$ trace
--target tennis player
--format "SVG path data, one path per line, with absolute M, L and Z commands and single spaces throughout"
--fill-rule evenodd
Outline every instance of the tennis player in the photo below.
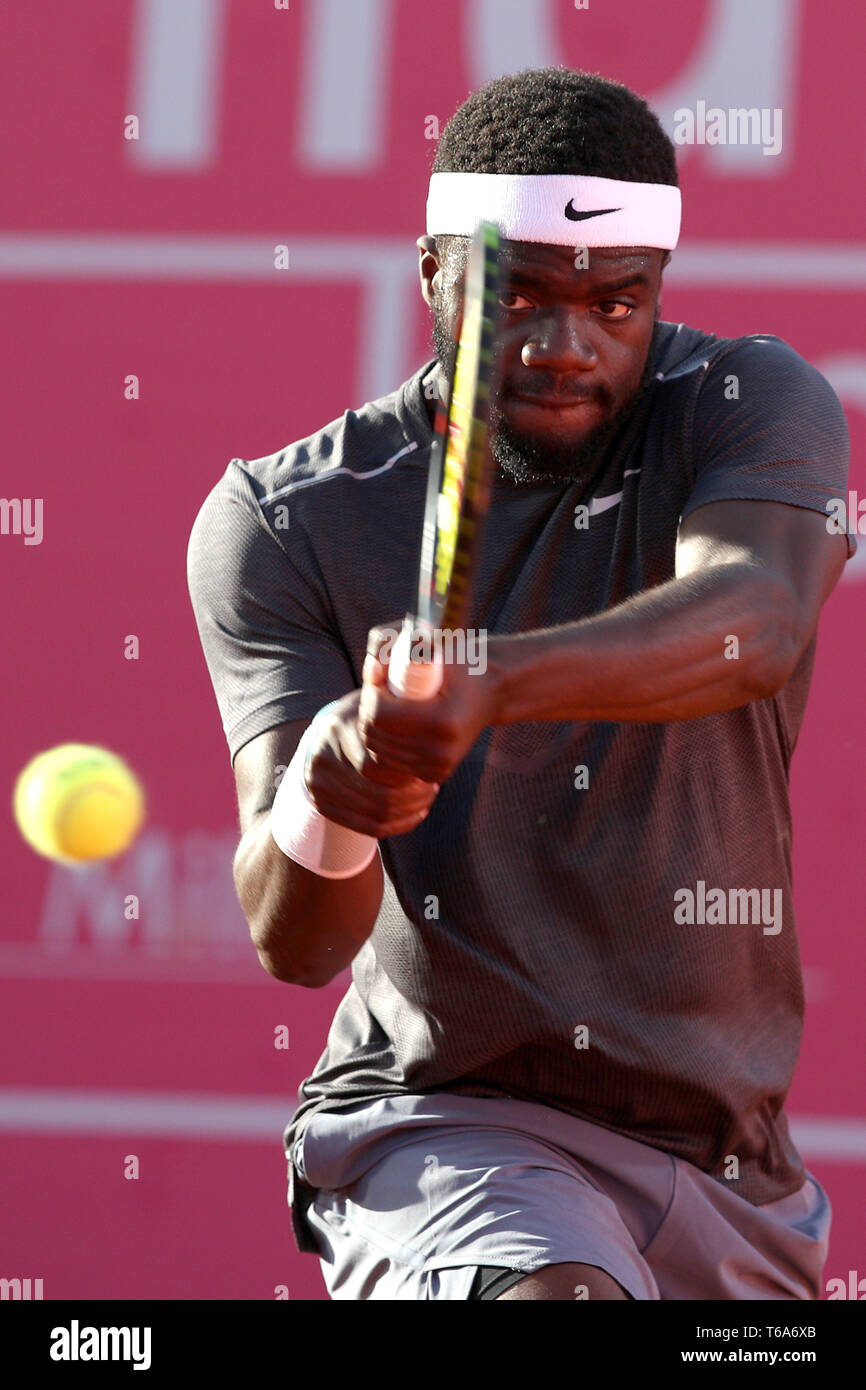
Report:
M 233 871 L 259 960 L 276 979 L 315 990 L 351 966 L 351 981 L 284 1135 L 294 1235 L 299 1249 L 317 1255 L 332 1299 L 810 1300 L 820 1297 L 831 1205 L 790 1138 L 784 1106 L 801 1044 L 803 993 L 792 893 L 789 770 L 810 686 L 819 613 L 856 543 L 828 527 L 828 502 L 846 494 L 848 439 L 843 410 L 824 377 L 777 336 L 726 337 L 658 319 L 662 274 L 679 237 L 681 208 L 674 149 L 647 104 L 623 85 L 575 70 L 549 67 L 497 78 L 469 96 L 444 129 L 435 157 L 419 260 L 421 291 L 432 312 L 435 356 L 395 390 L 262 459 L 233 459 L 201 508 L 189 542 L 190 593 L 234 768 L 242 833 Z M 432 701 L 398 699 L 386 685 L 391 640 L 413 603 L 435 402 L 452 364 L 466 245 L 478 220 L 499 224 L 506 260 L 490 440 L 496 468 L 469 632 Z

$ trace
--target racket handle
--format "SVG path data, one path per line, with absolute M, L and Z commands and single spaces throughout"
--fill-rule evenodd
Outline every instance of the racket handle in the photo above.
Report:
M 413 640 L 418 631 L 426 632 L 425 625 L 419 623 L 408 614 L 392 651 L 388 667 L 388 686 L 392 693 L 404 699 L 425 700 L 433 698 L 439 691 L 443 678 L 443 666 L 441 653 L 433 646 L 433 660 L 428 663 L 413 662 L 410 657 Z M 432 629 L 430 635 L 432 641 Z

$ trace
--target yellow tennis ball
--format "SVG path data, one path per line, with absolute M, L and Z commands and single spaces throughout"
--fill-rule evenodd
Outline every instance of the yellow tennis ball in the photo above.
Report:
M 128 849 L 144 822 L 145 804 L 143 790 L 134 773 L 119 756 L 102 747 L 71 743 L 57 746 L 36 756 L 21 772 L 14 788 L 13 805 L 15 819 L 25 840 L 41 855 L 61 862 L 72 863 L 110 858 Z

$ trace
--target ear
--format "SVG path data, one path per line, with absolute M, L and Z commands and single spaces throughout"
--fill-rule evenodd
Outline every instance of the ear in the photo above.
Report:
M 419 263 L 419 275 L 422 295 L 428 306 L 432 306 L 436 289 L 434 285 L 437 275 L 441 275 L 441 261 L 435 239 L 428 235 L 422 235 L 417 239 L 416 244 L 420 254 Z
M 671 258 L 669 250 L 663 249 L 661 258 L 659 264 L 659 271 L 658 284 L 655 302 L 654 313 L 654 317 L 658 322 L 660 310 L 660 301 L 663 288 L 663 274 L 665 269 Z

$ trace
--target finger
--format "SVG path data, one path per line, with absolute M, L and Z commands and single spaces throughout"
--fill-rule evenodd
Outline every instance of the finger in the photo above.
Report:
M 359 729 L 356 724 L 351 740 L 345 744 L 346 756 L 355 772 L 364 779 L 411 791 L 423 792 L 428 789 L 430 780 L 417 777 L 406 768 L 405 761 L 394 759 L 383 761 L 376 757 L 366 745 Z
M 360 811 L 369 811 L 372 803 L 378 802 L 382 815 L 391 810 L 401 813 L 410 813 L 420 806 L 428 804 L 438 791 L 429 780 L 410 778 L 403 772 L 396 776 L 375 766 L 367 759 L 361 759 L 360 766 L 349 760 L 342 775 L 335 767 L 313 767 L 308 786 L 316 801 L 327 799 L 334 806 L 345 799 L 346 805 Z M 384 788 L 377 792 L 376 786 Z
M 365 750 L 368 756 L 378 768 L 428 783 L 442 780 L 442 770 L 450 765 L 447 751 L 437 745 L 413 745 L 391 738 L 378 729 L 370 729 L 366 736 L 361 732 Z
M 416 828 L 426 819 L 429 813 L 429 808 L 422 808 L 411 814 L 393 818 L 387 821 L 373 820 L 366 813 L 359 814 L 346 810 L 342 811 L 339 823 L 359 833 L 377 839 L 384 839 L 394 835 L 407 833 Z M 328 819 L 335 820 L 335 816 L 331 815 Z
M 367 657 L 382 665 L 386 665 L 390 660 L 391 651 L 401 628 L 401 623 L 394 625 L 376 625 L 368 631 L 366 650 Z M 367 663 L 365 658 L 365 668 Z
M 419 824 L 428 814 L 433 798 L 428 795 L 422 804 L 404 806 L 392 803 L 386 808 L 371 812 L 369 797 L 357 796 L 345 788 L 340 788 L 338 795 L 332 797 L 320 788 L 314 796 L 316 806 L 327 819 L 361 833 L 379 838 L 396 833 L 403 833 Z
M 383 662 L 372 652 L 368 652 L 365 658 L 362 670 L 362 684 L 380 687 L 387 685 L 387 671 Z
M 354 768 L 364 780 L 393 788 L 409 795 L 421 796 L 429 794 L 430 781 L 407 774 L 405 768 L 396 764 L 386 765 L 368 755 L 359 767 Z

